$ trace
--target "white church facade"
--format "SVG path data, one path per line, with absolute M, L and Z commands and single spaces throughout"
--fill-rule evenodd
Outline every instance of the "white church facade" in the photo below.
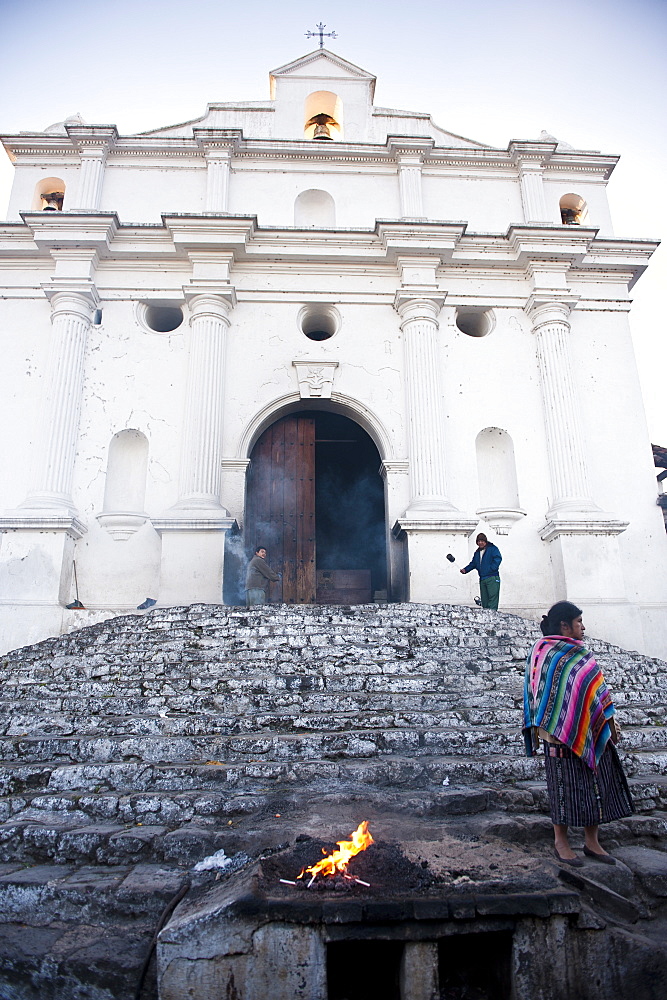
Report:
M 273 72 L 267 102 L 210 104 L 202 118 L 131 137 L 75 118 L 38 132 L 2 137 L 16 168 L 7 222 L 0 223 L 0 414 L 0 628 L 4 650 L 134 609 L 148 597 L 162 605 L 243 601 L 244 556 L 261 543 L 281 578 L 270 600 L 300 603 L 387 599 L 472 605 L 477 575 L 461 575 L 481 530 L 503 551 L 500 609 L 538 618 L 557 599 L 581 604 L 591 635 L 667 658 L 667 547 L 628 324 L 630 290 L 656 247 L 652 241 L 614 238 L 605 189 L 618 157 L 574 149 L 547 135 L 498 149 L 448 133 L 423 114 L 373 106 L 374 76 L 321 48 Z

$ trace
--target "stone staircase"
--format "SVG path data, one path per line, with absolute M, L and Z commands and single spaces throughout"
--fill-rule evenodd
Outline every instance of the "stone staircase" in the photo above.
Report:
M 456 606 L 394 605 L 347 607 L 279 606 L 251 609 L 196 605 L 113 619 L 11 653 L 0 659 L 0 905 L 5 918 L 0 977 L 1 1000 L 130 998 L 141 956 L 166 898 L 190 878 L 193 864 L 219 849 L 253 856 L 295 836 L 311 816 L 337 818 L 339 835 L 348 835 L 348 818 L 397 817 L 465 824 L 470 831 L 526 843 L 545 843 L 550 831 L 541 759 L 526 759 L 520 730 L 524 660 L 537 626 L 511 615 Z M 667 663 L 591 640 L 615 699 L 624 728 L 623 757 L 639 812 L 609 828 L 605 844 L 642 841 L 652 847 L 667 830 Z M 41 928 L 31 953 L 17 927 Z M 89 977 L 81 993 L 71 970 L 80 966 Z M 116 944 L 90 960 L 100 936 Z M 128 938 L 122 970 L 112 958 Z

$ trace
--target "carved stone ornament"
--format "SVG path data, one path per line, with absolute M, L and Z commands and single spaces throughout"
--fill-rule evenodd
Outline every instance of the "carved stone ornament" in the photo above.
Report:
M 517 521 L 526 516 L 526 512 L 519 508 L 481 508 L 477 510 L 477 514 L 494 529 L 498 535 L 508 535 L 513 524 Z
M 144 513 L 124 512 L 105 512 L 95 516 L 102 527 L 117 541 L 124 541 L 130 538 L 148 519 L 148 515 Z
M 300 396 L 302 399 L 315 398 L 331 398 L 333 386 L 335 369 L 339 366 L 337 361 L 292 361 L 296 370 Z

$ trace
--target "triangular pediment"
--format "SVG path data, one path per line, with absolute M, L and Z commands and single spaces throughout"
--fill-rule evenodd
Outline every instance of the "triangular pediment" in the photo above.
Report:
M 271 71 L 270 76 L 272 83 L 276 78 L 289 76 L 296 77 L 314 77 L 350 79 L 361 81 L 367 81 L 373 94 L 376 79 L 374 75 L 353 64 L 324 48 L 315 50 L 292 62 Z

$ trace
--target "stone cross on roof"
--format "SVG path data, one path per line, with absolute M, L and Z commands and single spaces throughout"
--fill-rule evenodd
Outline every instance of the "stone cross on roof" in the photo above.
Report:
M 323 32 L 326 25 L 321 22 L 317 26 L 318 30 L 314 32 L 308 31 L 306 33 L 306 37 L 314 37 L 319 35 L 319 47 L 324 48 L 324 37 L 329 37 L 333 39 L 337 37 L 335 31 L 327 33 Z

